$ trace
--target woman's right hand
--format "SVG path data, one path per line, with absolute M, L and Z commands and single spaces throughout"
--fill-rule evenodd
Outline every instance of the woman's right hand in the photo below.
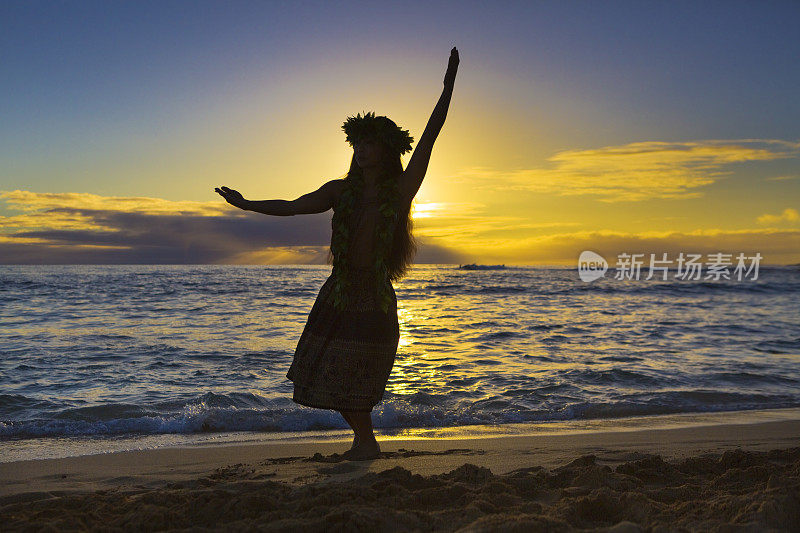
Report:
M 238 191 L 229 188 L 225 186 L 218 187 L 214 190 L 221 195 L 227 202 L 236 207 L 242 209 L 246 209 L 246 205 L 247 201 Z

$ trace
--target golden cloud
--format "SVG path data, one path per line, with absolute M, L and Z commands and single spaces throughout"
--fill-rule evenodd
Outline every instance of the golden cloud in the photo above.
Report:
M 111 210 L 119 212 L 133 212 L 152 215 L 161 214 L 180 214 L 204 216 L 216 216 L 226 214 L 237 209 L 223 202 L 172 201 L 159 198 L 102 196 L 88 193 L 45 193 L 16 190 L 14 191 L 0 191 L 0 198 L 4 198 L 9 207 L 16 210 L 27 211 L 44 211 L 61 208 L 96 210 Z
M 498 215 L 494 215 L 488 212 L 485 204 L 472 202 L 437 202 L 415 204 L 413 213 L 414 223 L 414 234 L 419 237 L 448 238 L 451 245 L 461 242 L 470 242 L 476 235 L 506 233 L 519 235 L 521 230 L 530 229 L 539 229 L 556 227 L 579 226 L 578 222 L 530 222 L 529 217 Z
M 777 215 L 765 214 L 758 217 L 756 221 L 760 224 L 775 224 L 787 222 L 790 223 L 800 221 L 800 214 L 797 210 L 790 208 L 786 208 L 781 214 Z
M 0 262 L 46 263 L 51 262 L 91 263 L 140 262 L 152 263 L 167 262 L 275 264 L 324 264 L 330 235 L 330 216 L 324 214 L 302 217 L 266 217 L 237 210 L 221 202 L 179 202 L 150 198 L 123 198 L 74 193 L 35 193 L 27 191 L 0 192 L 7 201 L 25 214 L 0 218 Z M 416 220 L 415 233 L 422 238 L 418 261 L 449 262 L 468 257 L 469 261 L 515 264 L 556 264 L 573 265 L 582 250 L 593 250 L 610 259 L 621 253 L 740 253 L 761 253 L 765 264 L 800 263 L 800 230 L 767 228 L 738 230 L 707 229 L 690 232 L 662 232 L 562 231 L 566 227 L 579 225 L 574 222 L 536 222 L 520 217 L 502 215 L 486 216 L 483 204 L 444 204 L 426 205 L 426 210 L 437 215 Z M 770 224 L 773 219 L 794 222 L 800 218 L 796 210 L 787 208 L 779 215 L 765 215 L 758 220 Z M 561 232 L 542 235 L 520 232 L 525 229 L 537 230 L 561 227 Z
M 0 198 L 4 199 L 10 208 L 24 213 L 20 215 L 8 216 L 0 216 L 0 228 L 57 228 L 63 230 L 91 230 L 118 231 L 118 228 L 101 221 L 93 213 L 101 211 L 120 213 L 136 213 L 146 215 L 177 215 L 216 216 L 233 214 L 239 210 L 223 202 L 172 201 L 158 198 L 140 197 L 109 197 L 86 193 L 43 193 L 28 191 L 17 190 L 13 191 L 0 191 Z
M 280 265 L 305 264 L 325 264 L 328 247 L 309 247 L 305 246 L 285 247 L 279 247 L 275 246 L 263 250 L 245 251 L 224 259 L 224 263 L 229 264 L 252 264 L 257 265 L 261 264 Z
M 455 175 L 458 179 L 472 181 L 475 188 L 521 190 L 562 195 L 593 195 L 606 202 L 635 201 L 653 198 L 692 198 L 702 196 L 703 192 L 696 189 L 709 185 L 731 173 L 722 168 L 730 164 L 754 161 L 764 161 L 795 157 L 800 151 L 800 143 L 777 140 L 744 139 L 740 140 L 709 140 L 686 142 L 662 142 L 652 141 L 584 150 L 568 150 L 559 152 L 547 159 L 552 167 L 504 171 L 482 167 L 464 168 Z
M 511 240 L 485 239 L 472 239 L 468 250 L 461 251 L 488 263 L 572 265 L 576 263 L 581 252 L 585 250 L 595 251 L 610 261 L 622 253 L 655 253 L 659 258 L 661 253 L 667 253 L 669 257 L 676 257 L 680 252 L 710 254 L 719 252 L 736 254 L 743 253 L 751 255 L 757 252 L 762 254 L 764 264 L 787 264 L 800 262 L 800 230 L 751 229 L 739 230 L 724 230 L 715 228 L 688 232 L 654 232 L 628 233 L 602 230 L 552 234 Z

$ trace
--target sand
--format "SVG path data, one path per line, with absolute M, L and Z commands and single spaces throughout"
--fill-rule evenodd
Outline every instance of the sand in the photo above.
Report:
M 0 463 L 0 515 L 3 531 L 124 530 L 163 530 L 390 531 L 741 531 L 800 531 L 800 423 L 800 419 L 736 424 L 731 423 L 664 429 L 636 429 L 563 434 L 544 434 L 485 438 L 384 440 L 380 459 L 353 463 L 338 456 L 348 445 L 344 442 L 277 443 L 143 450 L 65 458 Z

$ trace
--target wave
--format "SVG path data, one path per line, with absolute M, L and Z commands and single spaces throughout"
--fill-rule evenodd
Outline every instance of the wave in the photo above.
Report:
M 417 393 L 410 395 L 388 395 L 374 411 L 375 426 L 379 428 L 432 428 L 471 425 L 620 418 L 664 414 L 800 407 L 800 397 L 782 394 L 728 392 L 710 389 L 660 391 L 622 395 L 618 398 L 592 402 L 582 401 L 577 396 L 580 390 L 569 382 L 534 388 L 520 388 L 476 400 L 445 394 Z M 148 406 L 120 403 L 62 409 L 52 416 L 0 422 L 0 440 L 53 437 L 143 435 L 244 431 L 287 432 L 337 429 L 348 428 L 340 415 L 333 411 L 300 407 L 287 398 L 270 399 L 247 393 L 218 394 L 208 393 L 184 403 L 175 401 Z M 27 398 L 20 395 L 0 395 L 0 405 L 34 408 L 52 407 L 49 402 Z

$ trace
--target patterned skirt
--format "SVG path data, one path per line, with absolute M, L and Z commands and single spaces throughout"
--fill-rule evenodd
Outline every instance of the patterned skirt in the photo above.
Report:
M 369 411 L 381 401 L 395 358 L 399 341 L 399 330 L 396 295 L 390 281 L 384 280 L 391 288 L 392 303 L 386 314 L 381 310 L 376 298 L 376 283 L 370 270 L 355 270 L 345 309 L 341 313 L 333 307 L 333 272 L 322 285 L 297 345 L 293 360 L 286 377 L 294 383 L 293 401 L 306 406 L 343 411 Z

